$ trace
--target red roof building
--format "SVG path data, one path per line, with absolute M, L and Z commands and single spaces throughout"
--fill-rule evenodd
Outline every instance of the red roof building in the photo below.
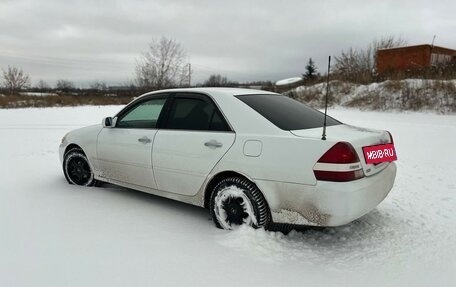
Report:
M 392 73 L 402 71 L 406 72 L 420 70 L 442 63 L 452 62 L 456 64 L 456 50 L 430 45 L 418 45 L 414 46 L 401 47 L 397 48 L 383 49 L 377 51 L 376 64 L 378 74 Z

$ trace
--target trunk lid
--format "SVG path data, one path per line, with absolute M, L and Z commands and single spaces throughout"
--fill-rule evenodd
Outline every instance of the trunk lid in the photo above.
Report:
M 389 143 L 391 143 L 390 137 L 387 131 L 370 129 L 364 128 L 343 124 L 339 125 L 331 126 L 326 127 L 326 141 L 336 143 L 341 141 L 350 143 L 354 148 L 360 160 L 365 176 L 370 176 L 379 172 L 388 166 L 388 162 L 377 164 L 367 164 L 364 157 L 363 147 Z M 315 128 L 313 129 L 293 130 L 289 131 L 294 135 L 299 137 L 317 139 L 321 140 L 322 134 L 322 128 Z

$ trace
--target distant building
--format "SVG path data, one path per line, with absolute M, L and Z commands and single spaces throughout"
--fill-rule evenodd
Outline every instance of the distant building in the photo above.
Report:
M 381 49 L 377 51 L 376 64 L 378 74 L 392 73 L 397 72 L 411 72 L 421 70 L 442 63 L 452 62 L 456 64 L 456 50 L 435 46 L 424 44 L 426 45 L 420 45 L 403 47 L 386 49 Z

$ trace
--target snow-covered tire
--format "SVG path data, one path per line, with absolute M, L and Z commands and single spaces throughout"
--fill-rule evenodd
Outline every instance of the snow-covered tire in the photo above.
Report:
M 246 224 L 255 228 L 268 228 L 270 221 L 270 212 L 266 201 L 260 190 L 250 181 L 242 177 L 232 177 L 221 180 L 212 190 L 210 202 L 210 213 L 217 228 L 230 230 L 240 225 Z
M 72 184 L 83 186 L 99 186 L 101 183 L 95 180 L 93 171 L 87 158 L 82 149 L 78 148 L 73 148 L 65 153 L 63 163 L 63 168 L 64 174 L 68 182 Z

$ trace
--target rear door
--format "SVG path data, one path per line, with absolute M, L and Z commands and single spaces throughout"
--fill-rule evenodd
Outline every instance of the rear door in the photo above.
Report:
M 153 96 L 155 97 L 146 98 L 128 107 L 118 115 L 115 127 L 109 128 L 103 128 L 98 136 L 97 143 L 97 154 L 102 177 L 113 180 L 155 189 L 157 188 L 152 169 L 152 145 L 158 129 L 157 125 L 164 106 L 167 99 L 167 95 Z
M 164 126 L 156 134 L 152 153 L 154 173 L 158 189 L 173 193 L 192 196 L 196 194 L 210 172 L 232 145 L 235 139 L 235 134 L 212 99 L 205 95 L 190 93 L 178 93 L 173 96 Z

